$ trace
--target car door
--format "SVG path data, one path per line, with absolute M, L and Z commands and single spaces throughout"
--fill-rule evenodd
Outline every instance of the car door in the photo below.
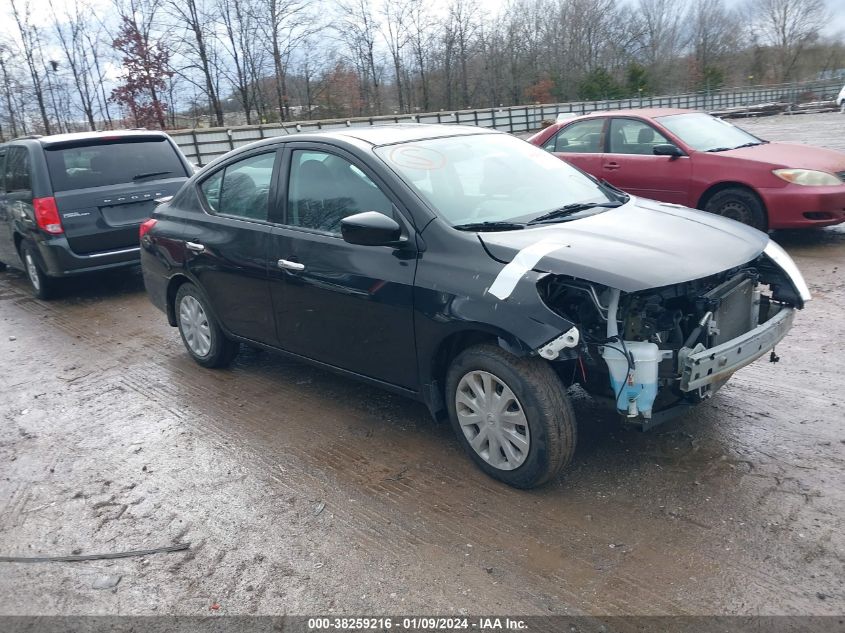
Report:
M 417 387 L 416 355 L 413 322 L 413 289 L 417 251 L 410 223 L 397 209 L 398 201 L 367 167 L 347 153 L 328 145 L 292 143 L 286 157 L 282 180 L 286 182 L 280 201 L 285 210 L 270 238 L 270 273 L 272 297 L 279 343 L 284 350 L 381 381 L 407 388 Z M 342 240 L 340 225 L 341 218 L 364 211 L 377 211 L 396 218 L 410 238 L 403 247 L 353 245 Z
M 269 237 L 272 226 L 268 220 L 277 166 L 277 150 L 264 148 L 238 158 L 214 170 L 199 182 L 198 190 L 205 212 L 191 217 L 185 224 L 186 269 L 198 280 L 216 314 L 227 330 L 238 336 L 269 344 L 277 343 L 267 270 Z
M 608 151 L 602 157 L 601 177 L 623 190 L 638 196 L 678 204 L 688 204 L 691 181 L 691 162 L 689 156 L 658 156 L 652 151 L 656 145 L 672 144 L 670 140 L 646 121 L 633 118 L 613 117 L 610 122 L 607 138 Z
M 603 140 L 606 117 L 597 117 L 574 122 L 560 129 L 542 148 L 597 177 L 601 177 L 602 153 L 604 145 Z

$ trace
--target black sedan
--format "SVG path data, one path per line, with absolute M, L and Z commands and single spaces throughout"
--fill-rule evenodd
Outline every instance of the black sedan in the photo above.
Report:
M 189 354 L 204 367 L 222 367 L 233 361 L 241 342 L 272 349 L 426 402 L 434 417 L 449 417 L 466 452 L 490 475 L 517 487 L 532 487 L 552 479 L 572 458 L 577 430 L 566 388 L 577 383 L 631 423 L 646 429 L 712 395 L 733 372 L 768 352 L 784 337 L 810 293 L 789 255 L 761 232 L 722 217 L 632 197 L 511 136 L 482 129 L 453 126 L 396 125 L 267 139 L 227 154 L 197 174 L 141 228 L 142 265 L 149 297 L 179 329 Z

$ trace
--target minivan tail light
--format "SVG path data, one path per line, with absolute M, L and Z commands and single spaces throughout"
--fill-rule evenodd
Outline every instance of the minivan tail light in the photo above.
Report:
M 56 235 L 64 232 L 59 215 L 55 199 L 54 197 L 46 197 L 42 198 L 37 198 L 33 199 L 33 206 L 37 225 L 42 229 L 48 233 Z
M 143 238 L 155 225 L 158 221 L 154 218 L 150 218 L 141 224 L 139 228 L 139 239 Z

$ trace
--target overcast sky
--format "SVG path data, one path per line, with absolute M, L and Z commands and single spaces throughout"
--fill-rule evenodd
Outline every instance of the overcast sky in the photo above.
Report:
M 826 0 L 831 17 L 823 33 L 828 36 L 839 36 L 845 38 L 845 0 Z M 52 14 L 48 0 L 30 0 L 33 14 L 33 21 L 45 27 L 51 26 Z M 8 19 L 0 19 L 0 34 L 7 35 L 14 33 L 16 29 L 11 14 L 10 3 L 2 2 L 7 8 L 2 12 L 8 14 Z M 505 4 L 507 0 L 477 0 L 486 13 L 495 13 Z M 88 4 L 94 7 L 110 8 L 111 0 L 89 0 Z M 53 5 L 57 13 L 63 13 L 63 6 L 72 0 L 53 0 Z M 740 7 L 748 0 L 724 0 L 728 7 Z M 433 4 L 445 5 L 447 0 L 434 0 Z M 26 0 L 20 0 L 21 4 Z M 333 0 L 327 0 L 330 4 Z

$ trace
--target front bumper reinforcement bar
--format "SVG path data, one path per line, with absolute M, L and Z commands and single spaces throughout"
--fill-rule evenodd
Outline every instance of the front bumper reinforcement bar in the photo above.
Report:
M 711 348 L 689 354 L 682 364 L 681 371 L 680 390 L 687 392 L 691 391 L 726 378 L 739 369 L 749 364 L 772 349 L 785 337 L 793 322 L 795 309 L 783 306 L 774 316 L 762 324 L 742 335 Z

